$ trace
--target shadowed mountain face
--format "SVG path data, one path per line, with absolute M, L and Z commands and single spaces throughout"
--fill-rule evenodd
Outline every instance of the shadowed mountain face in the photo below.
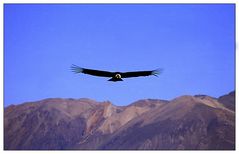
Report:
M 235 149 L 235 91 L 229 94 L 218 98 L 219 99 L 204 95 L 188 96 L 181 96 L 170 101 L 151 99 L 137 101 L 127 106 L 116 106 L 109 102 L 105 102 L 99 103 L 89 99 L 46 99 L 41 101 L 8 106 L 4 110 L 4 150 L 34 149 L 38 150 L 57 149 L 112 149 L 116 150 L 127 149 L 148 149 L 146 150 L 162 149 Z

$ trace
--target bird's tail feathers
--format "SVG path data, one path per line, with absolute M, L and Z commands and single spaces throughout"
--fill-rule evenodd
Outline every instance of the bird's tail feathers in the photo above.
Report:
M 82 73 L 83 72 L 83 68 L 80 67 L 76 65 L 72 64 L 71 67 L 71 71 L 75 73 Z

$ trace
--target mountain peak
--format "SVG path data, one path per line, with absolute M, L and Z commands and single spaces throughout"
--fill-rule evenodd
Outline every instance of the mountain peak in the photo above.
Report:
M 71 99 L 53 98 L 6 107 L 4 111 L 4 149 L 23 149 L 27 150 L 32 149 L 118 149 L 212 149 L 235 149 L 235 113 L 231 107 L 235 102 L 235 93 L 230 93 L 217 99 L 209 96 L 203 95 L 190 96 L 188 95 L 181 96 L 169 101 L 154 99 L 149 99 L 139 100 L 127 106 L 115 106 L 110 101 L 98 102 L 88 99 Z

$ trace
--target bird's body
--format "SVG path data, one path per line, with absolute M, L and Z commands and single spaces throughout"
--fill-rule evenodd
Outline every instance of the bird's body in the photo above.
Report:
M 126 72 L 113 72 L 97 70 L 83 68 L 75 65 L 72 65 L 71 68 L 73 72 L 78 73 L 82 73 L 95 76 L 102 77 L 110 77 L 110 79 L 108 81 L 118 82 L 116 81 L 123 81 L 122 78 L 138 77 L 143 76 L 148 76 L 152 75 L 156 76 L 161 73 L 161 70 L 157 69 L 158 70 L 148 71 L 142 71 Z

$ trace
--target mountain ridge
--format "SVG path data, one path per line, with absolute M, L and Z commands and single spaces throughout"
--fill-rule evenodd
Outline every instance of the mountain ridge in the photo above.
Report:
M 53 98 L 16 105 L 10 105 L 4 109 L 4 150 L 37 149 L 37 150 L 62 149 L 117 149 L 122 150 L 135 149 L 146 149 L 150 150 L 157 149 L 166 149 L 170 150 L 175 149 L 235 149 L 235 91 L 217 98 L 204 95 L 198 95 L 192 96 L 188 95 L 180 96 L 169 101 L 156 99 L 149 99 L 139 100 L 126 106 L 117 106 L 108 101 L 103 102 L 99 102 L 89 99 L 70 99 Z

